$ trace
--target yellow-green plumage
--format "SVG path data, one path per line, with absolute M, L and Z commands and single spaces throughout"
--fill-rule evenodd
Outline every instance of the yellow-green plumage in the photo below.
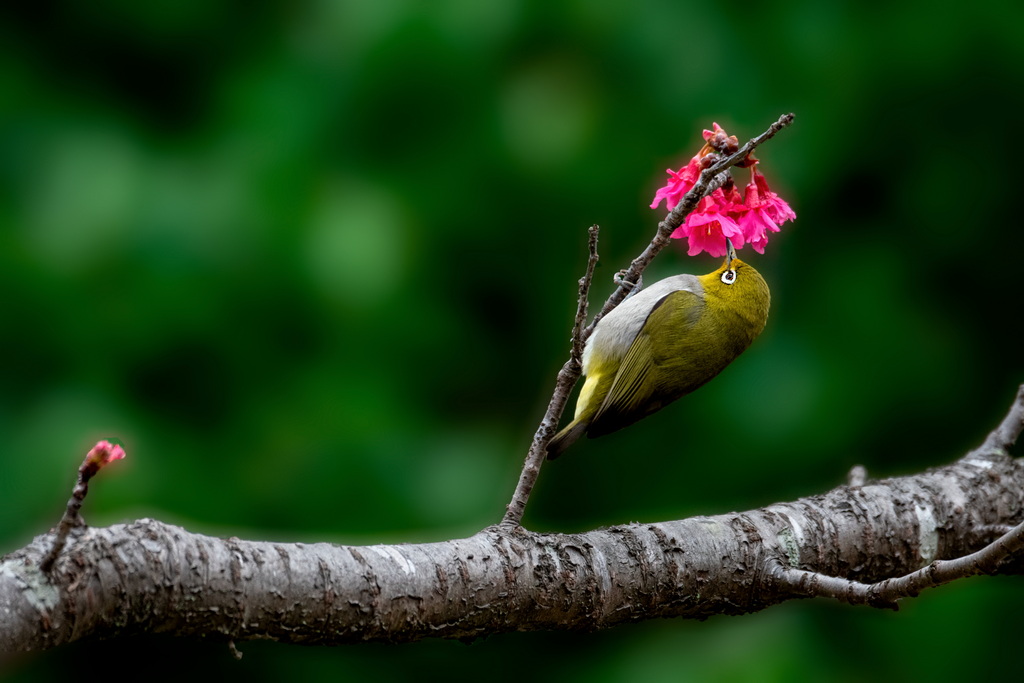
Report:
M 578 398 L 574 419 L 554 437 L 548 449 L 548 459 L 555 458 L 585 433 L 594 438 L 628 426 L 702 386 L 742 353 L 763 330 L 768 316 L 770 293 L 764 280 L 754 268 L 736 259 L 730 245 L 729 254 L 720 269 L 703 276 L 681 275 L 664 279 L 626 299 L 599 322 L 587 343 L 583 359 L 583 370 L 586 380 Z

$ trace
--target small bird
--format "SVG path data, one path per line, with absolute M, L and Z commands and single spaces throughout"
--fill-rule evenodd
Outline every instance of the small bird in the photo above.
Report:
M 583 351 L 582 366 L 586 379 L 578 399 L 573 420 L 554 436 L 548 447 L 548 459 L 555 459 L 584 434 L 594 438 L 619 430 L 655 412 L 711 380 L 746 349 L 766 326 L 771 297 L 767 284 L 757 270 L 738 259 L 731 241 L 727 241 L 727 254 L 721 268 L 702 276 L 685 274 L 668 277 L 627 298 L 597 323 Z

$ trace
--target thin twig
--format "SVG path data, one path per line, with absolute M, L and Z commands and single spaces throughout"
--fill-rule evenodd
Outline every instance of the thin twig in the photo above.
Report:
M 702 198 L 724 182 L 726 171 L 744 159 L 761 144 L 792 123 L 794 114 L 787 114 L 782 116 L 763 133 L 747 142 L 735 153 L 718 161 L 702 172 L 697 182 L 659 224 L 657 232 L 651 242 L 623 273 L 618 286 L 589 325 L 581 329 L 580 316 L 586 317 L 587 299 L 583 290 L 585 281 L 588 290 L 593 274 L 593 266 L 596 262 L 596 225 L 590 229 L 590 258 L 587 272 L 580 284 L 581 294 L 573 330 L 573 346 L 570 358 L 559 371 L 554 391 L 544 415 L 531 443 L 518 483 L 502 521 L 503 525 L 517 526 L 521 524 L 526 505 L 547 454 L 547 446 L 554 434 L 572 389 L 581 374 L 582 348 L 599 320 L 622 301 L 642 278 L 643 272 L 657 254 L 668 244 L 670 235 L 684 220 Z
M 978 575 L 996 573 L 1000 564 L 1024 549 L 1024 524 L 1020 524 L 992 543 L 973 553 L 950 560 L 937 560 L 918 570 L 904 576 L 867 584 L 785 566 L 777 559 L 771 560 L 772 567 L 771 572 L 779 583 L 796 593 L 810 597 L 830 597 L 852 604 L 866 604 L 877 607 L 898 609 L 898 600 L 916 596 L 924 589 L 935 587 L 963 578 Z
M 579 281 L 579 290 L 577 311 L 573 327 L 571 357 L 575 364 L 581 365 L 585 342 L 583 336 L 583 330 L 586 324 L 589 298 L 589 292 L 597 263 L 599 258 L 597 250 L 599 231 L 599 226 L 593 224 L 588 231 L 589 236 L 588 247 L 589 254 L 587 268 L 584 275 Z
M 94 465 L 87 467 L 87 462 L 83 462 L 78 472 L 78 478 L 57 529 L 53 546 L 40 564 L 40 568 L 44 573 L 48 573 L 65 545 L 72 528 L 85 525 L 79 513 L 88 491 L 88 482 L 99 468 Z
M 84 526 L 84 521 L 79 513 L 88 491 L 88 484 L 91 479 L 103 467 L 126 456 L 121 445 L 105 440 L 100 441 L 88 452 L 78 470 L 78 477 L 61 520 L 57 528 L 53 545 L 40 563 L 40 569 L 45 573 L 49 572 L 63 549 L 70 533 L 75 527 Z
M 872 606 L 897 610 L 899 604 L 894 600 L 886 600 L 879 596 L 873 601 L 871 591 L 877 584 L 867 584 L 805 570 L 784 566 L 780 560 L 774 558 L 769 561 L 768 574 L 780 587 L 800 596 L 809 597 L 826 597 L 853 604 L 871 604 Z

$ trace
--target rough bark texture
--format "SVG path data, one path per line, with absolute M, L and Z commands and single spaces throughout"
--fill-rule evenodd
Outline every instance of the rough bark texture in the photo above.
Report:
M 54 540 L 50 533 L 0 560 L 0 651 L 37 650 L 84 638 L 109 638 L 141 632 L 220 636 L 237 640 L 264 638 L 311 644 L 335 644 L 362 640 L 407 641 L 428 637 L 469 638 L 512 630 L 590 630 L 657 617 L 698 618 L 755 611 L 790 598 L 815 593 L 813 587 L 782 580 L 780 575 L 791 568 L 864 582 L 905 575 L 942 558 L 956 558 L 985 546 L 1009 526 L 1019 524 L 1024 506 L 1024 465 L 1000 449 L 982 448 L 949 466 L 919 475 L 838 488 L 826 494 L 747 512 L 652 524 L 633 524 L 571 535 L 534 533 L 506 526 L 488 528 L 467 539 L 417 545 L 338 546 L 326 544 L 287 544 L 212 538 L 149 519 L 107 528 L 76 528 L 48 576 L 38 566 Z M 1019 571 L 1005 563 L 999 571 Z

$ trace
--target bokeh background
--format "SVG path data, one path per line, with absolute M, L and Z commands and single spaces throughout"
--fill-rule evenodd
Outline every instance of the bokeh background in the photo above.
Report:
M 612 276 L 648 241 L 662 212 L 646 208 L 667 167 L 684 164 L 714 120 L 745 141 L 790 110 L 797 122 L 761 150 L 764 171 L 800 215 L 760 255 L 746 254 L 773 287 L 773 313 L 763 338 L 713 384 L 631 429 L 583 444 L 543 471 L 525 520 L 532 529 L 565 531 L 747 509 L 828 490 L 859 462 L 877 477 L 912 473 L 950 461 L 978 443 L 1003 415 L 1023 377 L 1017 149 L 1024 82 L 1024 12 L 1017 3 L 763 3 L 434 1 L 297 2 L 71 0 L 5 4 L 0 11 L 0 435 L 0 551 L 15 549 L 58 520 L 82 454 L 101 436 L 121 437 L 130 457 L 97 478 L 83 514 L 99 526 L 149 515 L 209 534 L 288 541 L 415 542 L 467 536 L 500 518 L 566 348 L 589 224 L 603 227 L 595 297 L 609 294 Z M 489 680 L 862 680 L 868 676 L 935 679 L 1015 673 L 1024 578 L 968 580 L 921 596 L 894 613 L 802 600 L 740 618 L 645 623 L 596 634 L 506 634 L 475 641 L 315 648 L 244 642 L 239 663 L 222 643 L 154 638 L 72 646 L 5 664 L 11 680 L 57 680 L 88 665 L 115 677 L 176 680 L 231 675 L 253 681 L 485 677 Z M 717 260 L 676 249 L 660 255 L 648 277 L 712 270 Z

